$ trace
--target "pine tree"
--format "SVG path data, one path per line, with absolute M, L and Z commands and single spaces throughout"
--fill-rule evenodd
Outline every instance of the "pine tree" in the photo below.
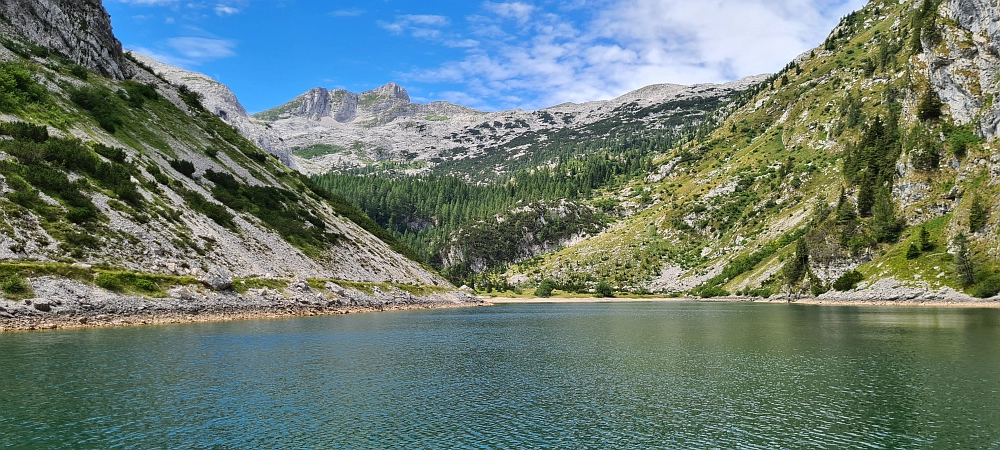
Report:
M 955 254 L 955 269 L 960 283 L 965 287 L 971 286 L 975 281 L 975 272 L 968 246 L 969 244 L 968 239 L 964 233 L 959 233 L 954 239 L 954 245 L 956 249 Z
M 920 249 L 923 253 L 929 251 L 933 249 L 934 245 L 930 240 L 930 234 L 925 227 L 921 227 L 921 230 L 919 235 Z
M 878 242 L 885 243 L 895 242 L 902 230 L 902 226 L 901 221 L 897 218 L 896 209 L 889 190 L 887 187 L 881 187 L 876 196 L 872 211 L 871 227 L 875 238 Z
M 988 219 L 988 215 L 989 211 L 978 192 L 974 197 L 971 205 L 969 222 L 970 228 L 970 233 L 975 233 L 980 231 L 986 226 Z
M 808 270 L 809 262 L 809 257 L 808 248 L 805 239 L 801 238 L 797 241 L 795 252 L 793 258 L 785 264 L 782 270 L 785 281 L 790 293 L 795 286 L 802 280 Z
M 906 253 L 906 257 L 909 261 L 917 258 L 921 255 L 921 251 L 919 247 L 915 243 L 911 243 Z
M 918 118 L 923 121 L 937 120 L 943 115 L 942 110 L 943 104 L 938 94 L 930 85 L 924 93 L 918 106 Z

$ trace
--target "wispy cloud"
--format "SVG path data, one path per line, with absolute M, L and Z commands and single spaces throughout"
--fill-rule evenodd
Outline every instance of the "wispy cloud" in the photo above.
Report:
M 864 5 L 865 0 L 717 0 L 710 2 L 682 0 L 575 0 L 585 3 L 589 18 L 574 20 L 567 12 L 581 7 L 572 3 L 563 4 L 563 9 L 548 10 L 523 2 L 485 2 L 482 7 L 485 13 L 468 17 L 469 31 L 478 37 L 477 45 L 468 47 L 467 56 L 429 69 L 419 69 L 406 74 L 408 79 L 433 83 L 458 83 L 466 86 L 467 104 L 491 104 L 496 108 L 526 107 L 539 108 L 566 102 L 580 102 L 613 97 L 647 85 L 666 82 L 687 84 L 730 81 L 741 77 L 776 71 L 801 52 L 820 43 L 841 16 Z M 463 41 L 456 37 L 451 43 Z
M 355 17 L 363 15 L 365 11 L 361 9 L 346 9 L 342 10 L 332 11 L 329 15 L 333 17 Z
M 240 9 L 230 6 L 221 4 L 217 4 L 215 8 L 216 14 L 220 16 L 229 16 L 237 14 L 240 12 Z
M 408 33 L 413 36 L 418 38 L 431 39 L 439 37 L 441 34 L 440 28 L 446 27 L 450 25 L 451 21 L 448 17 L 437 15 L 399 15 L 394 22 L 379 21 L 378 25 L 382 28 L 394 34 L 399 34 Z
M 211 61 L 236 56 L 235 50 L 237 43 L 231 40 L 196 37 L 179 37 L 168 39 L 163 45 L 152 48 L 140 46 L 134 47 L 133 51 L 149 56 L 159 61 L 176 66 L 189 69 Z
M 235 56 L 235 52 L 236 42 L 224 39 L 215 39 L 196 37 L 178 37 L 167 40 L 168 45 L 182 56 L 193 61 L 202 62 Z

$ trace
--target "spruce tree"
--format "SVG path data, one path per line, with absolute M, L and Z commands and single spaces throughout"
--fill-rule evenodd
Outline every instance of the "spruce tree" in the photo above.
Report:
M 919 235 L 920 249 L 923 253 L 929 251 L 933 249 L 934 245 L 930 240 L 930 235 L 925 226 L 922 227 Z
M 918 258 L 921 254 L 921 250 L 915 243 L 911 243 L 906 253 L 906 259 L 911 260 Z
M 988 210 L 980 195 L 977 193 L 973 199 L 970 211 L 969 227 L 970 233 L 975 233 L 980 231 L 986 226 L 988 219 Z
M 921 97 L 921 100 L 918 106 L 918 118 L 923 121 L 937 120 L 943 115 L 942 110 L 943 104 L 937 92 L 930 85 Z
M 969 244 L 968 239 L 964 233 L 959 233 L 954 239 L 954 245 L 956 249 L 955 254 L 955 267 L 956 273 L 960 282 L 964 287 L 968 287 L 974 284 L 975 280 L 975 271 L 968 246 Z
M 809 262 L 809 256 L 807 244 L 804 238 L 800 238 L 797 242 L 795 252 L 793 258 L 785 264 L 782 270 L 785 281 L 790 293 L 795 286 L 800 283 L 808 270 Z
M 878 242 L 885 243 L 895 242 L 901 232 L 902 226 L 901 221 L 897 218 L 896 209 L 890 192 L 887 187 L 881 187 L 877 193 L 872 210 L 872 215 L 871 226 L 875 238 Z

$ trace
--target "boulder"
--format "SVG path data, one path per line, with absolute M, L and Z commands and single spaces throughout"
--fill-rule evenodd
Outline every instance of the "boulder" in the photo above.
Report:
M 223 268 L 215 268 L 217 269 L 210 270 L 201 281 L 205 285 L 211 289 L 217 291 L 223 291 L 231 288 L 233 284 L 232 276 L 230 272 Z
M 37 310 L 43 312 L 51 312 L 52 308 L 52 304 L 45 300 L 38 299 L 34 301 L 32 306 Z

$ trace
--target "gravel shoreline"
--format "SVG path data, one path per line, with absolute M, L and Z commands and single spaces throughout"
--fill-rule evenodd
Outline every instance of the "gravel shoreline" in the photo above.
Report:
M 31 281 L 37 298 L 17 301 L 0 299 L 0 332 L 151 325 L 281 318 L 391 311 L 485 306 L 489 303 L 461 292 L 441 292 L 419 296 L 394 288 L 386 290 L 375 289 L 370 293 L 343 288 L 330 282 L 324 291 L 311 289 L 305 281 L 292 282 L 289 288 L 280 291 L 266 288 L 250 289 L 243 293 L 228 291 L 217 292 L 192 286 L 170 289 L 168 298 L 153 298 L 115 294 L 99 288 L 70 280 L 43 277 Z

